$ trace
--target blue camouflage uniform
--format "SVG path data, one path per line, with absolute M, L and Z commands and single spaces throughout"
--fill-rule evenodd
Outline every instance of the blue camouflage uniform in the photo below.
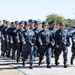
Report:
M 71 50 L 72 54 L 71 59 L 71 65 L 73 65 L 73 61 L 75 58 L 75 31 L 72 35 L 72 46 Z
M 3 48 L 4 50 L 3 45 L 3 41 L 2 36 L 4 25 L 2 25 L 0 26 L 1 36 L 0 35 L 1 43 L 1 55 L 3 55 Z
M 53 21 L 49 22 L 51 24 L 49 25 L 54 27 L 50 27 L 49 28 L 50 32 L 51 30 L 52 36 L 52 37 L 55 43 L 55 34 L 58 29 L 55 27 L 53 26 L 56 26 L 56 21 L 52 20 Z M 51 57 L 52 57 L 56 56 L 54 54 L 55 49 L 55 45 L 51 47 L 52 51 Z
M 34 33 L 35 31 L 36 39 L 36 46 L 37 46 L 34 52 L 35 56 L 37 54 L 38 57 L 39 49 L 39 39 L 38 41 L 40 31 L 42 31 L 42 29 L 38 28 L 40 29 L 35 28 Z
M 52 36 L 52 37 L 55 43 L 55 32 L 58 30 L 55 28 L 49 28 L 50 32 L 51 30 Z M 51 47 L 52 49 L 52 53 L 51 57 L 54 57 L 55 45 Z
M 10 40 L 7 42 L 7 46 L 6 55 L 8 57 L 10 57 L 10 53 L 12 48 L 12 42 L 11 44 L 12 38 L 12 34 L 13 28 L 11 27 L 7 29 L 7 40 Z
M 43 60 L 44 55 L 46 52 L 46 58 L 47 68 L 50 68 L 52 66 L 49 66 L 51 62 L 51 47 L 53 43 L 52 39 L 52 35 L 50 31 L 51 30 L 46 29 L 48 30 L 44 30 L 44 28 L 39 34 L 39 41 L 40 45 L 42 42 L 42 46 L 41 44 L 40 47 L 39 50 L 40 48 L 39 52 L 40 56 L 39 57 L 39 65 L 40 65 L 42 60 Z M 43 25 L 48 25 L 45 21 L 45 24 Z
M 34 54 L 35 58 L 37 56 L 39 56 L 39 38 L 38 40 L 40 31 L 42 31 L 42 28 L 35 28 L 33 31 L 35 32 L 36 38 L 36 46 L 38 47 L 35 47 Z M 36 21 L 36 25 L 40 25 L 42 23 L 40 21 Z
M 13 40 L 12 49 L 12 59 L 15 59 L 15 53 L 18 48 L 18 41 L 17 43 L 18 39 L 18 35 L 19 29 L 14 27 L 12 30 L 12 42 Z
M 1 38 L 5 40 L 2 40 L 3 47 L 2 50 L 3 48 L 2 52 L 3 56 L 4 56 L 7 49 L 7 40 L 6 35 L 7 37 L 7 33 L 6 30 L 7 32 L 7 27 L 5 25 L 2 30 L 2 33 Z
M 30 65 L 32 65 L 34 61 L 34 49 L 36 38 L 34 31 L 30 30 L 27 31 L 26 29 L 24 33 L 23 32 L 24 39 L 22 36 L 22 41 L 25 42 L 26 42 L 26 44 L 22 46 L 22 53 L 23 59 L 22 57 L 23 65 L 24 67 L 24 63 L 28 57 L 29 54 L 30 56 Z
M 18 33 L 18 40 L 21 42 L 19 43 L 18 44 L 17 56 L 17 64 L 19 61 L 20 56 L 22 53 L 22 47 L 23 43 L 22 40 L 22 35 L 25 31 L 25 29 L 20 30 L 22 29 L 20 29 Z
M 62 30 L 60 29 L 56 31 L 55 36 L 55 42 L 56 46 L 57 46 L 59 47 L 55 49 L 55 64 L 58 65 L 58 60 L 61 53 L 63 50 L 63 54 L 64 62 L 63 60 L 64 66 L 65 67 L 67 67 L 67 56 L 68 50 L 67 46 L 69 46 L 70 45 L 69 40 L 68 34 L 67 30 Z M 60 23 L 60 25 L 65 25 L 62 23 Z

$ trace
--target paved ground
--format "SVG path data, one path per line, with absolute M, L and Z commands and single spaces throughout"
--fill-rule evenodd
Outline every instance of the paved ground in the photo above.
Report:
M 9 62 L 7 62 L 7 58 L 4 58 L 0 56 L 0 75 L 25 75 L 25 74 L 18 70 L 13 67 L 14 66 L 9 65 Z
M 57 68 L 54 63 L 54 58 L 51 59 L 52 68 L 50 69 L 46 68 L 46 63 L 45 63 L 40 66 L 39 67 L 37 63 L 39 62 L 37 61 L 35 62 L 33 67 L 35 68 L 31 70 L 30 68 L 29 70 L 29 63 L 27 59 L 27 63 L 25 67 L 22 66 L 22 62 L 21 61 L 18 65 L 15 60 L 11 60 L 11 58 L 8 58 L 4 57 L 4 58 L 0 56 L 0 75 L 24 75 L 24 73 L 27 75 L 75 75 L 75 61 L 74 59 L 74 64 L 72 67 L 70 64 L 71 50 L 70 48 L 72 47 L 69 47 L 68 52 L 68 61 L 69 67 L 67 68 L 63 68 L 63 59 L 62 55 L 63 57 L 62 53 L 59 60 L 60 64 Z M 44 63 L 45 61 L 45 57 L 43 61 Z M 37 59 L 38 61 L 38 58 Z

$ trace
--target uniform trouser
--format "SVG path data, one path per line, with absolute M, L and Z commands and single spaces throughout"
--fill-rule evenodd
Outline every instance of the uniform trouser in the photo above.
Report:
M 51 60 L 51 47 L 50 47 L 46 45 L 42 45 L 41 47 L 40 45 L 39 52 L 39 56 L 40 54 L 39 59 L 40 63 L 43 59 L 45 52 L 46 54 L 46 63 L 49 64 L 50 64 Z
M 15 53 L 18 48 L 18 44 L 17 43 L 13 43 L 12 46 L 12 57 L 15 57 Z
M 26 61 L 29 55 L 30 55 L 30 64 L 33 64 L 34 60 L 34 46 L 26 45 L 22 45 L 22 58 L 23 56 L 22 61 Z
M 39 56 L 39 51 L 40 51 L 39 47 L 40 47 L 38 43 L 37 45 L 37 56 Z
M 37 53 L 37 48 L 35 46 L 34 51 L 35 56 Z
M 55 62 L 57 60 L 58 61 L 60 55 L 63 50 L 63 61 L 64 59 L 63 63 L 66 64 L 67 64 L 67 60 L 68 48 L 64 45 L 59 45 L 59 48 L 56 48 L 55 51 Z
M 3 40 L 1 38 L 1 53 L 3 50 Z
M 71 60 L 74 60 L 75 58 L 75 45 L 72 45 L 71 51 L 72 53 Z
M 7 49 L 7 43 L 5 39 L 3 42 L 2 40 L 2 48 L 3 46 L 2 51 L 4 55 Z
M 51 56 L 55 56 L 54 55 L 55 48 L 53 47 L 51 47 L 52 51 L 51 54 L 52 52 Z
M 12 44 L 9 42 L 8 41 L 7 46 L 6 55 L 10 55 L 11 49 L 12 48 Z
M 34 56 L 36 57 L 38 53 L 38 48 L 36 47 L 34 47 Z
M 18 45 L 17 55 L 17 59 L 21 58 L 20 57 L 21 52 L 22 54 L 22 44 L 20 42 Z

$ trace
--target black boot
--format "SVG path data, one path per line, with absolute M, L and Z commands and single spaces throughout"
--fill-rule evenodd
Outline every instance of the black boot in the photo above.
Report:
M 10 58 L 10 54 L 8 54 L 8 58 Z
M 19 58 L 17 58 L 17 63 L 19 63 Z
M 66 64 L 64 64 L 64 68 L 67 68 L 69 66 Z
M 4 58 L 4 52 L 3 50 L 2 55 Z
M 12 55 L 12 60 L 15 60 L 15 56 Z
M 4 53 L 2 55 L 4 58 Z
M 47 68 L 51 68 L 51 65 L 47 64 Z
M 25 66 L 25 61 L 24 62 L 23 60 L 22 65 Z
M 1 56 L 3 56 L 3 52 L 1 52 Z
M 29 69 L 33 69 L 33 67 L 31 63 Z
M 54 53 L 52 53 L 51 57 L 54 58 Z
M 71 65 L 73 65 L 73 60 L 71 58 L 71 62 L 70 60 Z
M 41 63 L 41 62 L 40 59 L 38 64 L 40 67 Z
M 55 62 L 55 63 L 57 67 L 59 63 L 60 64 L 56 59 Z
M 54 55 L 50 56 L 53 58 L 54 58 Z
M 6 53 L 6 55 L 9 59 L 10 55 L 10 54 Z
M 12 60 L 14 60 L 14 57 L 12 55 Z

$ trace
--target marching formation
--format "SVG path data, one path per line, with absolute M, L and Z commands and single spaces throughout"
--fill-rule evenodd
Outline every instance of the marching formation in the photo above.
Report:
M 70 38 L 66 29 L 65 28 L 65 24 L 63 22 L 59 23 L 59 28 L 56 27 L 56 21 L 52 21 L 48 22 L 44 21 L 43 22 L 35 20 L 30 19 L 27 21 L 23 21 L 17 22 L 19 21 L 12 22 L 10 23 L 9 21 L 3 20 L 3 24 L 2 25 L 0 21 L 0 28 L 1 36 L 0 34 L 1 44 L 1 54 L 3 57 L 6 56 L 9 58 L 10 57 L 13 59 L 11 60 L 16 59 L 16 60 L 18 64 L 21 56 L 22 58 L 22 64 L 24 67 L 29 56 L 30 62 L 29 60 L 30 64 L 29 68 L 32 69 L 33 69 L 33 65 L 35 61 L 34 61 L 36 58 L 37 57 L 39 58 L 38 65 L 40 66 L 42 63 L 42 61 L 45 55 L 46 57 L 47 68 L 51 68 L 51 57 L 54 57 L 55 58 L 55 62 L 54 60 L 56 66 L 57 66 L 61 63 L 58 62 L 61 52 L 63 52 L 63 62 L 64 66 L 62 67 L 66 68 L 68 67 L 67 63 L 68 59 L 67 60 L 68 50 L 68 46 L 70 46 L 70 42 L 69 38 Z M 71 65 L 73 65 L 73 61 L 75 57 L 75 32 L 74 32 L 71 37 L 72 39 L 72 56 L 70 60 Z M 17 51 L 17 56 L 16 54 Z M 12 51 L 12 55 L 11 53 Z

